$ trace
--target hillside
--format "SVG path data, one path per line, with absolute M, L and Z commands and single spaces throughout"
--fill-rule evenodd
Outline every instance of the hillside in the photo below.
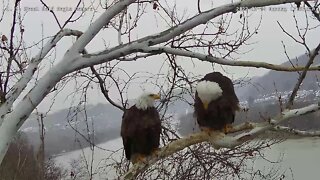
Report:
M 250 82 L 246 86 L 238 87 L 236 91 L 238 96 L 242 101 L 246 100 L 251 97 L 255 99 L 270 95 L 276 91 L 281 92 L 287 92 L 292 90 L 299 77 L 299 72 L 289 72 L 269 71 L 268 73 L 262 76 L 258 77 L 253 77 Z M 301 90 L 315 90 L 319 89 L 320 85 L 320 71 L 313 71 L 308 73 L 301 86 Z M 284 66 L 292 67 L 292 63 L 295 66 L 303 66 L 307 63 L 308 59 L 307 55 L 302 55 L 296 59 L 293 59 L 282 64 Z M 320 56 L 317 56 L 314 62 L 314 65 L 318 65 L 320 62 Z
M 85 112 L 83 109 L 77 114 L 78 109 L 70 108 L 72 109 L 66 109 L 47 115 L 44 120 L 45 130 L 45 148 L 47 155 L 55 154 L 73 150 L 88 146 L 89 144 L 86 139 L 91 138 L 90 140 L 97 144 L 120 136 L 120 130 L 122 111 L 121 111 L 109 104 L 98 104 L 96 105 L 88 105 Z M 33 114 L 20 129 L 22 131 L 26 133 L 30 142 L 37 147 L 40 143 L 39 128 L 37 117 Z M 87 118 L 84 117 L 86 112 Z

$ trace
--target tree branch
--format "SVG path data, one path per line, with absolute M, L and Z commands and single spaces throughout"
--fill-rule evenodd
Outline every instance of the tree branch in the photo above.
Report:
M 0 115 L 2 115 L 8 112 L 11 108 L 14 102 L 19 96 L 23 91 L 31 79 L 33 75 L 37 69 L 39 64 L 44 58 L 56 45 L 64 36 L 79 36 L 83 33 L 80 31 L 68 29 L 63 29 L 65 30 L 62 30 L 56 35 L 49 40 L 35 57 L 31 59 L 31 60 L 28 66 L 17 83 L 16 83 L 6 95 L 6 103 L 1 104 L 0 109 Z M 0 121 L 0 125 L 1 125 L 3 120 L 1 117 Z
M 125 108 L 119 105 L 112 100 L 109 96 L 108 90 L 105 89 L 104 82 L 100 75 L 97 72 L 92 65 L 90 68 L 92 72 L 98 80 L 99 82 L 100 89 L 103 94 L 109 103 L 110 103 L 114 106 L 122 111 L 126 110 L 125 109 Z
M 320 66 L 316 66 L 307 68 L 303 66 L 297 67 L 293 67 L 278 65 L 263 62 L 245 61 L 237 61 L 229 60 L 224 58 L 214 57 L 212 56 L 199 53 L 177 49 L 172 48 L 168 47 L 147 47 L 141 49 L 141 52 L 152 53 L 158 53 L 156 54 L 166 53 L 187 57 L 196 58 L 200 60 L 223 65 L 234 66 L 248 67 L 263 68 L 278 71 L 284 71 L 291 72 L 307 70 L 310 71 L 318 71 L 320 70 Z
M 309 60 L 305 66 L 305 69 L 300 76 L 291 94 L 287 103 L 286 108 L 289 109 L 292 107 L 295 96 L 296 96 L 302 82 L 306 76 L 308 71 L 308 70 L 313 63 L 315 58 L 318 54 L 320 49 L 320 44 L 318 44 L 318 45 L 309 55 Z
M 15 0 L 14 10 L 13 15 L 11 28 L 10 33 L 9 49 L 9 53 L 10 57 L 9 56 L 6 70 L 6 76 L 3 87 L 3 92 L 6 93 L 7 93 L 7 89 L 10 77 L 10 75 L 9 75 L 11 71 L 12 62 L 15 58 L 14 47 L 14 40 L 17 21 L 17 14 L 19 9 L 18 7 L 20 4 L 20 0 Z
M 318 131 L 308 131 L 298 130 L 293 128 L 282 126 L 275 126 L 272 130 L 276 131 L 285 132 L 296 135 L 306 137 L 320 137 L 320 133 L 319 129 Z
M 98 33 L 103 27 L 109 23 L 111 19 L 127 7 L 127 6 L 136 1 L 137 0 L 123 0 L 116 3 L 116 4 L 110 7 L 93 23 L 89 26 L 89 27 L 84 33 L 73 45 L 70 50 L 71 52 L 75 53 L 79 53 L 83 51 L 85 47 Z
M 318 6 L 313 7 L 308 3 L 310 2 L 305 2 L 305 5 L 309 6 L 308 7 L 319 22 L 320 22 L 320 14 L 318 11 L 317 13 L 317 8 Z
M 51 7 L 48 7 L 46 3 L 42 0 L 40 0 L 40 1 L 45 8 L 52 14 L 59 27 L 59 29 L 62 29 L 62 27 L 54 11 L 49 8 Z
M 204 24 L 208 21 L 220 15 L 232 12 L 237 12 L 237 8 L 242 7 L 252 8 L 253 7 L 259 7 L 273 5 L 283 4 L 288 3 L 301 2 L 301 0 L 258 0 L 260 1 L 252 0 L 246 0 L 237 2 L 224 5 L 215 8 L 201 13 L 187 20 L 182 23 L 164 31 L 156 34 L 148 36 L 126 44 L 116 46 L 116 47 L 102 51 L 97 53 L 91 54 L 86 55 L 74 62 L 71 71 L 76 70 L 105 62 L 110 61 L 117 58 L 122 57 L 135 52 L 140 52 L 142 48 L 150 47 L 167 41 L 186 32 L 187 31 L 201 24 Z M 91 40 L 98 31 L 91 28 L 102 26 L 100 25 L 104 22 L 100 19 L 106 15 L 104 13 L 97 21 L 90 26 L 88 30 L 90 33 L 84 33 L 88 35 L 84 36 L 83 34 L 75 44 L 73 49 L 82 50 L 87 43 Z M 126 0 L 124 3 L 128 3 Z M 117 7 L 114 9 L 118 9 Z M 91 34 L 91 30 L 93 33 Z

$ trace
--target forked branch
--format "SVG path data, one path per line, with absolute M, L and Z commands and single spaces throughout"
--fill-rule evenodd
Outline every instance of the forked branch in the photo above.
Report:
M 125 109 L 125 108 L 121 106 L 112 100 L 109 95 L 109 91 L 106 88 L 104 84 L 105 83 L 104 81 L 96 70 L 95 70 L 93 66 L 90 67 L 90 68 L 92 72 L 98 80 L 99 85 L 100 89 L 104 96 L 110 104 L 111 104 L 115 107 L 121 110 L 122 111 L 126 110 Z
M 32 77 L 36 71 L 40 63 L 45 57 L 57 44 L 63 37 L 68 36 L 81 36 L 82 32 L 77 30 L 65 29 L 63 30 L 62 30 L 50 39 L 48 41 L 34 58 L 32 58 L 25 71 L 22 75 L 18 82 L 15 84 L 5 96 L 5 99 L 6 103 L 3 103 L 0 107 L 0 114 L 4 114 L 9 111 L 13 104 L 23 91 L 28 84 Z M 0 122 L 0 126 L 1 124 L 3 122 Z

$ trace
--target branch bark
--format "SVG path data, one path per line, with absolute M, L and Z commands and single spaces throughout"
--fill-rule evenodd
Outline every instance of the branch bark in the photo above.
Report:
M 272 129 L 275 131 L 286 132 L 291 134 L 300 136 L 305 137 L 320 137 L 320 133 L 319 129 L 318 131 L 308 131 L 298 130 L 293 128 L 282 126 L 276 126 Z
M 182 49 L 176 49 L 168 47 L 147 47 L 141 49 L 141 52 L 149 53 L 153 53 L 157 54 L 166 53 L 182 56 L 187 57 L 196 58 L 200 60 L 223 65 L 233 66 L 248 67 L 263 68 L 278 71 L 282 71 L 291 72 L 308 70 L 309 71 L 318 71 L 320 70 L 320 66 L 307 67 L 303 66 L 294 67 L 278 65 L 263 62 L 245 61 L 235 61 L 226 59 L 203 54 L 190 51 L 180 50 Z
M 49 40 L 35 57 L 31 59 L 31 60 L 28 66 L 22 76 L 16 84 L 12 87 L 10 91 L 6 94 L 5 103 L 2 103 L 0 107 L 0 115 L 6 114 L 12 107 L 12 106 L 15 101 L 20 95 L 26 87 L 29 82 L 37 69 L 39 64 L 44 58 L 57 44 L 63 37 L 68 36 L 81 36 L 82 32 L 80 31 L 68 29 L 63 29 L 65 30 L 62 30 Z M 4 118 L 0 118 L 0 127 L 2 123 Z

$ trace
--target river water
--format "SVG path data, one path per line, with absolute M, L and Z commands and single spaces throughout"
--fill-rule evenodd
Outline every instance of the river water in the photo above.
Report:
M 253 165 L 254 170 L 259 170 L 263 172 L 268 172 L 273 169 L 279 172 L 284 173 L 283 179 L 306 180 L 320 180 L 320 138 L 302 138 L 300 139 L 288 139 L 283 142 L 276 144 L 265 150 L 265 153 L 264 153 L 268 160 L 273 161 L 277 161 L 282 160 L 278 163 L 266 163 L 266 161 L 262 159 L 257 158 Z M 61 155 L 55 158 L 56 162 L 61 165 L 67 168 L 70 168 L 70 163 L 72 159 L 76 159 L 84 155 L 87 159 L 91 159 L 92 155 L 94 158 L 93 168 L 97 172 L 99 168 L 97 167 L 101 166 L 101 160 L 107 157 L 111 153 L 104 150 L 99 149 L 95 148 L 94 155 L 89 148 L 84 148 L 86 149 L 73 151 Z M 100 144 L 99 147 L 116 150 L 122 147 L 122 140 L 120 138 Z M 101 175 L 96 175 L 93 179 L 101 179 Z M 116 156 L 120 156 L 122 153 L 122 151 L 118 151 Z M 109 177 L 108 179 L 114 179 Z M 111 173 L 109 176 L 113 174 Z

